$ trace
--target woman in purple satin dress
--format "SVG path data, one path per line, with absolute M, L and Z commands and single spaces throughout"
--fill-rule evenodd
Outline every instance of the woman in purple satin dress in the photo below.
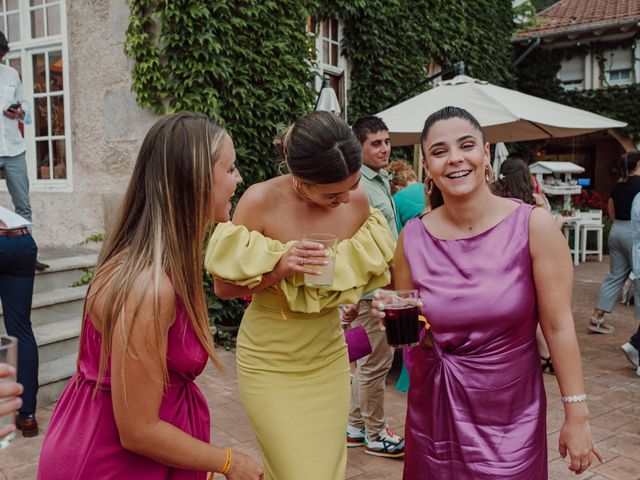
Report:
M 593 452 L 601 461 L 590 432 L 580 356 L 571 310 L 572 269 L 568 246 L 548 212 L 514 200 L 500 198 L 491 193 L 490 151 L 477 120 L 464 110 L 448 106 L 427 118 L 422 136 L 427 184 L 434 210 L 407 223 L 399 239 L 395 258 L 394 287 L 398 289 L 417 288 L 423 305 L 422 313 L 431 324 L 427 336 L 417 348 L 411 371 L 406 424 L 405 480 L 439 479 L 474 480 L 538 480 L 547 478 L 546 401 L 535 336 L 538 320 L 549 344 L 565 408 L 565 419 L 560 435 L 559 446 L 562 456 L 570 455 L 569 469 L 580 474 L 590 466 Z
M 42 480 L 116 479 L 121 480 L 205 480 L 208 471 L 224 472 L 229 480 L 259 480 L 263 478 L 261 467 L 247 455 L 210 444 L 210 423 L 207 403 L 194 381 L 209 359 L 219 364 L 214 354 L 202 285 L 202 239 L 211 222 L 229 220 L 230 199 L 241 179 L 235 167 L 235 155 L 232 140 L 224 130 L 203 115 L 183 112 L 167 116 L 157 121 L 144 139 L 118 219 L 105 243 L 86 298 L 77 370 L 56 406 L 41 451 L 38 478 Z

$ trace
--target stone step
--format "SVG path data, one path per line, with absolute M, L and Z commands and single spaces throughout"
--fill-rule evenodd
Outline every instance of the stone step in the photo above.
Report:
M 78 343 L 81 327 L 81 320 L 80 315 L 76 315 L 52 323 L 33 327 L 34 334 L 38 348 L 39 362 L 41 364 L 78 352 Z M 4 325 L 0 323 L 0 333 L 6 333 Z
M 77 352 L 57 359 L 42 363 L 40 363 L 39 372 L 39 388 L 37 397 L 38 401 L 38 409 L 57 401 L 61 393 L 67 384 L 71 376 L 76 371 Z
M 82 278 L 86 271 L 97 263 L 98 253 L 72 253 L 66 256 L 47 259 L 43 259 L 50 267 L 41 272 L 37 272 L 34 284 L 34 293 L 41 293 L 46 291 L 70 286 Z
M 81 327 L 81 316 L 75 316 L 53 323 L 34 327 L 34 333 L 38 347 L 39 361 L 41 364 L 61 358 L 77 352 Z
M 34 327 L 50 324 L 66 319 L 73 315 L 81 316 L 84 299 L 88 286 L 77 287 L 67 287 L 54 289 L 39 293 L 33 295 L 31 314 L 31 322 Z M 4 320 L 2 310 L 0 306 L 0 318 Z

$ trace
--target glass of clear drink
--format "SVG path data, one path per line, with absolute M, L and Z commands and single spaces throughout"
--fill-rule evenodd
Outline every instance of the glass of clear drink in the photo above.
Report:
M 17 354 L 18 342 L 17 338 L 8 335 L 0 334 L 0 363 L 4 363 L 17 368 Z M 15 414 L 8 414 L 0 417 L 0 428 L 15 423 Z M 0 449 L 6 448 L 11 442 L 15 436 L 15 431 L 0 438 Z M 0 383 L 2 382 L 15 381 L 16 379 L 12 377 L 0 378 Z M 11 400 L 12 399 L 4 399 L 0 398 L 0 403 Z
M 316 288 L 327 287 L 333 284 L 333 274 L 335 262 L 335 248 L 337 244 L 337 236 L 330 234 L 324 234 L 319 233 L 315 234 L 308 234 L 303 237 L 303 242 L 313 242 L 322 244 L 329 256 L 325 258 L 329 263 L 326 265 L 310 265 L 310 267 L 322 273 L 319 275 L 304 274 L 304 281 L 306 286 Z

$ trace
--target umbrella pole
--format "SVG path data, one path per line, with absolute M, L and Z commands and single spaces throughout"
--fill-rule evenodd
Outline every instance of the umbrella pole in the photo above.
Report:
M 421 150 L 420 145 L 416 144 L 414 145 L 413 160 L 413 168 L 417 175 L 418 182 L 422 183 L 423 179 L 423 170 L 421 162 Z

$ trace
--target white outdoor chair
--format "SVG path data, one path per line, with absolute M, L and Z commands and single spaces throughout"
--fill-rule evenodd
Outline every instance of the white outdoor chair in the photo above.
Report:
M 573 257 L 573 262 L 575 266 L 579 265 L 580 253 L 580 234 L 581 232 L 579 219 L 566 220 L 563 226 L 563 233 L 565 237 L 569 240 L 570 236 L 570 231 L 573 231 L 573 246 L 569 242 L 570 252 Z
M 603 255 L 603 230 L 604 226 L 602 222 L 602 210 L 591 210 L 587 212 L 581 212 L 580 224 L 581 256 L 582 263 L 586 261 L 586 255 L 591 254 L 598 254 L 598 261 L 602 261 Z M 587 244 L 588 234 L 592 232 L 596 233 L 596 250 L 587 250 Z

